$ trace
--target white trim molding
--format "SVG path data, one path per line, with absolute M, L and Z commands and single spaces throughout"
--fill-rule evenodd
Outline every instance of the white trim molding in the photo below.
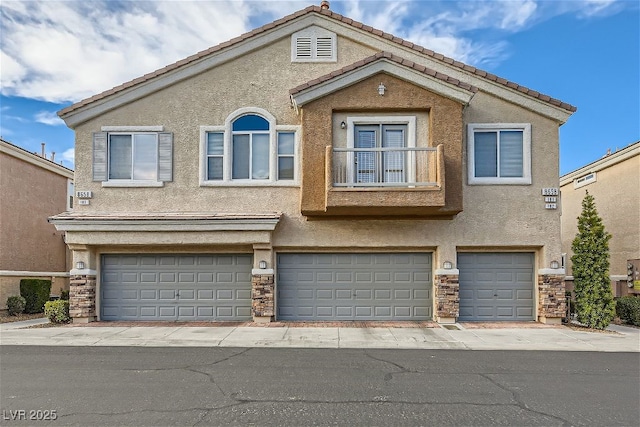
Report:
M 69 272 L 48 272 L 26 271 L 0 270 L 0 276 L 7 277 L 17 276 L 34 277 L 69 277 Z
M 102 132 L 164 132 L 164 126 L 160 125 L 155 126 L 102 126 L 101 129 Z
M 560 275 L 565 276 L 566 272 L 567 271 L 563 268 L 556 269 L 548 268 L 544 268 L 542 269 L 538 269 L 538 275 Z

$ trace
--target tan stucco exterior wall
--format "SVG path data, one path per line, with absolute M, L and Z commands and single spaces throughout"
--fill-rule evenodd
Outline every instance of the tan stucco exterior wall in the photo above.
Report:
M 63 233 L 47 222 L 47 217 L 63 212 L 67 209 L 68 178 L 0 152 L 0 227 L 0 270 L 35 271 L 55 272 L 67 270 L 66 261 L 66 248 L 63 238 Z
M 0 154 L 0 309 L 6 308 L 7 297 L 19 294 L 19 279 L 33 277 L 51 279 L 46 273 L 57 273 L 66 274 L 69 270 L 67 263 L 68 251 L 64 241 L 64 234 L 47 221 L 48 217 L 64 212 L 67 208 L 68 182 L 69 178 L 8 154 L 15 151 L 26 157 L 33 156 L 29 153 L 20 153 L 19 148 L 8 146 Z M 58 295 L 61 288 L 68 289 L 67 278 L 58 277 L 52 287 L 52 294 Z M 29 271 L 30 275 L 16 273 Z M 41 159 L 33 162 L 47 162 Z
M 118 212 L 197 212 L 238 213 L 282 212 L 283 216 L 270 239 L 273 251 L 413 251 L 434 253 L 433 268 L 440 268 L 445 259 L 455 262 L 458 251 L 535 251 L 537 268 L 548 268 L 551 260 L 560 260 L 560 210 L 545 210 L 542 187 L 559 187 L 558 122 L 482 91 L 475 94 L 467 106 L 414 86 L 393 77 L 384 76 L 388 90 L 383 105 L 372 86 L 380 84 L 379 75 L 317 101 L 318 108 L 304 106 L 298 115 L 290 103 L 289 90 L 300 84 L 369 56 L 377 51 L 341 37 L 338 41 L 338 63 L 290 63 L 290 41 L 288 37 L 271 45 L 80 124 L 76 129 L 76 190 L 94 192 L 89 206 L 77 206 L 76 211 L 82 213 Z M 269 187 L 261 186 L 205 187 L 199 186 L 200 126 L 220 126 L 231 113 L 242 107 L 259 107 L 274 115 L 278 125 L 302 125 L 303 148 L 296 164 L 303 167 L 302 187 L 316 203 L 316 187 L 324 191 L 324 147 L 332 142 L 332 123 L 347 111 L 362 111 L 362 105 L 380 112 L 408 112 L 429 123 L 426 129 L 420 124 L 419 133 L 426 136 L 430 147 L 445 141 L 446 205 L 462 211 L 451 219 L 336 219 L 314 220 L 301 214 L 301 203 L 308 195 L 302 195 L 300 185 Z M 173 182 L 166 182 L 162 188 L 103 188 L 100 182 L 91 182 L 92 133 L 100 131 L 101 126 L 137 126 L 161 125 L 174 135 Z M 532 185 L 467 185 L 467 123 L 531 123 Z M 251 249 L 241 235 L 189 232 L 153 233 L 69 232 L 69 241 L 79 249 L 73 256 L 89 258 L 89 268 L 98 270 L 99 289 L 99 254 L 113 251 L 164 252 L 188 251 L 204 252 L 235 241 L 230 250 Z M 317 111 L 315 117 L 308 117 L 309 111 Z
M 251 106 L 264 108 L 276 117 L 278 124 L 300 125 L 305 112 L 300 116 L 292 109 L 288 96 L 289 89 L 303 82 L 372 54 L 372 49 L 339 37 L 339 63 L 290 63 L 290 40 L 286 38 L 276 43 L 188 80 L 167 88 L 80 125 L 76 130 L 76 190 L 92 190 L 94 195 L 90 206 L 77 206 L 77 212 L 203 211 L 208 212 L 283 212 L 284 216 L 274 233 L 273 246 L 287 248 L 354 248 L 433 248 L 444 246 L 448 257 L 455 258 L 455 247 L 547 248 L 539 263 L 541 268 L 547 267 L 550 260 L 560 257 L 559 211 L 544 209 L 541 187 L 558 187 L 558 123 L 483 92 L 478 92 L 462 113 L 463 123 L 511 122 L 532 124 L 532 185 L 466 185 L 466 130 L 458 118 L 453 122 L 456 126 L 433 126 L 429 133 L 432 144 L 443 139 L 453 141 L 448 149 L 447 182 L 461 182 L 464 211 L 454 219 L 445 221 L 355 220 L 309 221 L 300 214 L 300 187 L 199 187 L 199 126 L 206 125 L 222 125 L 227 116 L 239 108 Z M 91 135 L 105 125 L 163 125 L 165 130 L 174 133 L 174 180 L 161 188 L 101 188 L 101 182 L 91 182 Z M 447 107 L 442 113 L 461 114 L 459 104 L 423 91 L 425 97 L 431 97 Z M 424 103 L 413 105 L 406 101 L 403 108 L 415 109 L 424 108 Z M 346 107 L 353 108 L 357 103 L 336 97 Z M 388 95 L 393 96 L 394 78 L 389 78 Z M 297 162 L 306 166 L 308 160 L 304 157 Z M 314 151 L 303 156 L 325 155 Z M 332 123 L 330 110 L 325 123 Z M 430 116 L 431 123 L 443 118 Z M 454 189 L 450 197 L 459 198 Z M 204 234 L 201 243 L 208 243 Z M 119 238 L 113 237 L 113 243 L 118 243 Z M 355 87 L 353 94 L 362 90 Z M 398 88 L 406 84 L 397 82 Z
M 627 272 L 626 265 L 628 259 L 640 259 L 640 190 L 640 145 L 635 156 L 600 170 L 595 164 L 594 169 L 598 169 L 596 173 L 596 181 L 575 189 L 573 179 L 569 179 L 561 188 L 562 194 L 562 238 L 563 250 L 567 255 L 567 274 L 572 276 L 571 265 L 571 244 L 577 233 L 577 219 L 580 215 L 582 210 L 581 203 L 587 191 L 594 197 L 598 212 L 602 219 L 606 230 L 613 236 L 609 242 L 610 256 L 610 276 L 626 276 Z M 588 174 L 591 170 L 587 169 L 575 178 Z
M 439 144 L 444 145 L 446 187 L 444 191 L 446 200 L 444 206 L 434 203 L 429 206 L 429 189 L 403 192 L 385 191 L 372 192 L 357 206 L 346 209 L 337 208 L 341 214 L 371 213 L 371 209 L 386 205 L 385 199 L 397 200 L 396 214 L 402 214 L 399 207 L 412 207 L 416 202 L 412 197 L 423 197 L 424 211 L 434 206 L 433 213 L 439 215 L 456 214 L 462 207 L 462 177 L 461 170 L 462 136 L 462 105 L 454 101 L 421 88 L 395 77 L 381 73 L 368 78 L 347 88 L 319 99 L 303 107 L 303 126 L 302 149 L 303 155 L 301 208 L 304 213 L 323 214 L 325 209 L 325 146 L 346 146 L 346 131 L 337 128 L 345 116 L 366 114 L 373 116 L 402 114 L 416 117 L 417 137 L 416 146 L 433 147 Z M 384 96 L 379 96 L 377 88 L 381 81 L 387 88 Z

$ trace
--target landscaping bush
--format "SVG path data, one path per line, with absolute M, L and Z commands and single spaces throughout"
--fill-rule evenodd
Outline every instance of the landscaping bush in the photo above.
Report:
M 25 298 L 18 296 L 10 296 L 7 300 L 7 307 L 9 315 L 15 316 L 24 312 L 26 304 Z
M 70 321 L 69 310 L 69 302 L 66 300 L 57 300 L 55 301 L 49 301 L 44 304 L 44 312 L 46 317 L 53 323 L 67 323 Z
M 31 314 L 32 313 L 42 313 L 44 310 L 44 304 L 49 300 L 51 288 L 51 280 L 35 279 L 21 279 L 20 284 L 20 294 L 26 301 L 25 313 Z
M 625 322 L 636 326 L 640 326 L 640 298 L 632 295 L 628 295 L 617 299 L 616 307 L 616 311 L 617 315 L 621 320 Z
M 60 292 L 60 299 L 63 300 L 69 300 L 70 297 L 69 292 L 70 291 L 63 290 L 61 287 Z

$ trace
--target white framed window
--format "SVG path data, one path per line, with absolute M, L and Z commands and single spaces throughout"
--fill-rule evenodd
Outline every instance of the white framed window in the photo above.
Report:
M 498 123 L 494 124 L 468 124 L 468 184 L 531 184 L 531 125 L 518 123 Z
M 224 126 L 201 126 L 201 161 L 200 184 L 204 186 L 227 185 L 269 185 L 292 186 L 298 185 L 297 159 L 299 126 L 276 125 L 275 117 L 265 110 L 258 108 L 242 108 L 231 114 L 226 120 Z
M 387 184 L 415 182 L 416 176 L 414 153 L 402 149 L 416 147 L 416 116 L 359 116 L 357 117 L 347 117 L 347 148 L 356 150 L 347 152 L 346 165 L 346 184 Z
M 574 182 L 574 188 L 579 188 L 590 184 L 597 181 L 597 176 L 596 172 L 592 172 L 575 179 L 574 178 L 573 184 Z
M 171 133 L 157 132 L 163 128 L 159 126 L 139 127 L 110 127 L 102 127 L 103 132 L 93 133 L 93 181 L 102 181 L 103 187 L 118 186 L 128 187 L 147 186 L 162 186 L 164 182 L 172 180 L 172 165 L 173 137 Z
M 72 179 L 68 179 L 67 182 L 67 205 L 66 210 L 70 212 L 73 208 L 74 204 L 74 197 L 75 193 L 74 186 L 74 182 Z
M 337 62 L 337 38 L 335 33 L 316 26 L 311 26 L 295 33 L 291 37 L 291 62 Z

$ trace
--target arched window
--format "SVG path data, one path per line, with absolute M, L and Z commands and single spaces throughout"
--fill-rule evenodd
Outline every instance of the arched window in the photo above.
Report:
M 237 110 L 228 116 L 224 126 L 201 126 L 202 168 L 201 185 L 254 185 L 258 184 L 275 185 L 291 185 L 296 183 L 296 142 L 299 125 L 276 125 L 276 118 L 266 110 L 255 107 L 248 107 Z
M 232 179 L 241 179 L 264 180 L 269 179 L 269 161 L 270 145 L 269 122 L 265 119 L 257 115 L 250 114 L 239 117 L 232 124 Z

